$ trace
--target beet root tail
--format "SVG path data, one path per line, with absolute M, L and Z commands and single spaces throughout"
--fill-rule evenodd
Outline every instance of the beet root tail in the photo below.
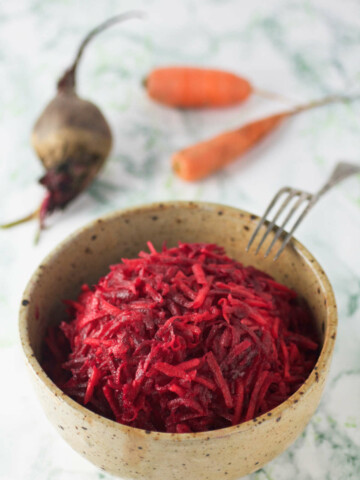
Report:
M 38 228 L 35 237 L 34 242 L 36 245 L 39 241 L 41 232 L 45 227 L 45 219 L 50 211 L 49 209 L 51 197 L 51 193 L 47 192 L 43 200 L 38 208 L 33 212 L 26 216 L 19 219 L 0 226 L 1 229 L 9 229 L 16 226 L 20 225 L 29 221 L 37 219 L 38 221 Z
M 8 229 L 27 222 L 37 218 L 39 217 L 40 209 L 40 207 L 30 214 L 17 220 L 10 222 L 9 223 L 0 225 L 0 228 L 3 229 Z

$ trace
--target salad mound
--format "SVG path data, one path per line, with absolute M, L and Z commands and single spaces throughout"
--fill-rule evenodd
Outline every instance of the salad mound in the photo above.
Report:
M 179 243 L 178 247 L 157 250 L 148 242 L 150 253 L 140 252 L 138 258 L 128 259 L 110 267 L 110 272 L 94 286 L 84 285 L 77 301 L 68 301 L 69 319 L 48 330 L 45 343 L 44 366 L 53 381 L 67 394 L 93 411 L 123 424 L 148 430 L 182 433 L 206 431 L 235 425 L 267 412 L 284 401 L 302 385 L 313 368 L 318 357 L 319 345 L 309 308 L 296 292 L 277 282 L 268 275 L 250 266 L 246 267 L 225 255 L 223 248 L 213 244 Z

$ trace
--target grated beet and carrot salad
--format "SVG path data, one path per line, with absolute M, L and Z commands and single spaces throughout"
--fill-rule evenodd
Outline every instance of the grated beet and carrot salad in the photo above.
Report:
M 150 253 L 141 252 L 137 259 L 124 259 L 122 263 L 110 267 L 110 272 L 93 287 L 84 285 L 77 301 L 68 301 L 70 319 L 47 331 L 44 366 L 54 381 L 65 393 L 94 411 L 123 424 L 148 430 L 183 433 L 211 430 L 238 424 L 266 412 L 286 400 L 307 378 L 317 359 L 319 347 L 310 312 L 305 302 L 292 290 L 278 283 L 266 274 L 252 267 L 247 267 L 227 257 L 221 247 L 210 244 L 185 244 L 157 252 L 149 241 Z

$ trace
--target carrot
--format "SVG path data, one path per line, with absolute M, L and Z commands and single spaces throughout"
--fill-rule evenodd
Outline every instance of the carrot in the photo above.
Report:
M 220 107 L 234 105 L 244 101 L 253 93 L 269 98 L 287 102 L 290 100 L 280 95 L 255 88 L 246 79 L 228 71 L 191 67 L 172 67 L 158 68 L 153 70 L 143 82 L 150 97 L 156 101 L 169 106 L 183 108 L 191 108 Z
M 289 117 L 306 110 L 312 109 L 324 105 L 336 102 L 352 100 L 357 97 L 351 98 L 341 96 L 330 96 L 322 99 L 307 103 L 286 111 L 257 120 L 243 126 L 237 129 L 223 133 L 216 137 L 199 143 L 182 150 L 174 154 L 172 158 L 172 165 L 175 172 L 182 180 L 193 181 L 201 179 L 220 169 L 234 160 L 252 148 L 263 138 Z
M 252 86 L 247 80 L 232 73 L 219 70 L 188 67 L 168 67 L 154 69 L 149 75 L 144 83 L 150 97 L 159 102 L 171 106 L 185 108 L 208 107 L 219 107 L 236 104 L 245 100 L 249 97 L 253 90 Z

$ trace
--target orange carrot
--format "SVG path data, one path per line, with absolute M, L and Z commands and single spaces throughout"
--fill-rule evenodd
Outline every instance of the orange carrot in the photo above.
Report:
M 219 70 L 188 67 L 168 67 L 154 69 L 144 82 L 150 97 L 159 102 L 170 106 L 183 108 L 218 107 L 233 105 L 243 101 L 247 99 L 253 90 L 251 85 L 247 80 L 229 72 Z
M 331 103 L 351 100 L 355 99 L 341 96 L 331 96 L 311 102 L 283 112 L 260 119 L 245 125 L 235 130 L 223 133 L 216 137 L 199 143 L 175 153 L 172 158 L 172 165 L 175 172 L 182 180 L 193 181 L 201 179 L 220 169 L 230 163 L 253 147 L 264 137 L 278 126 L 287 118 L 300 112 Z

